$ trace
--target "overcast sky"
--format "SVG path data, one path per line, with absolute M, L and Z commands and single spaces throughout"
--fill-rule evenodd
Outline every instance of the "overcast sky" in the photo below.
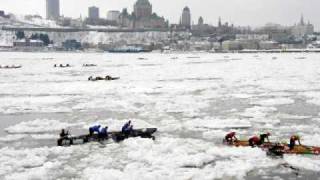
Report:
M 306 20 L 310 20 L 315 26 L 318 31 L 320 28 L 320 0 L 149 0 L 153 5 L 153 10 L 158 14 L 168 19 L 172 23 L 178 23 L 181 12 L 184 6 L 189 6 L 192 14 L 192 20 L 195 24 L 200 15 L 204 17 L 205 23 L 212 24 L 216 24 L 219 16 L 221 16 L 223 21 L 228 21 L 237 25 L 248 26 L 246 25 L 260 26 L 270 22 L 286 25 L 291 25 L 299 21 L 301 14 L 303 13 Z M 100 16 L 105 17 L 108 10 L 120 10 L 125 7 L 130 11 L 132 11 L 133 5 L 136 0 L 60 0 L 61 6 L 61 12 L 64 16 L 79 17 L 79 16 L 86 17 L 87 15 L 87 8 L 90 6 L 98 6 L 100 9 Z M 37 14 L 45 16 L 45 0 L 0 0 L 0 9 L 17 14 Z

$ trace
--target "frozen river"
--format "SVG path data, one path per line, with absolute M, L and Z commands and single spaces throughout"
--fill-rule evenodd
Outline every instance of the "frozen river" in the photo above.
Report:
M 226 179 L 320 179 L 320 157 L 310 156 L 287 155 L 279 159 L 268 157 L 265 152 L 257 148 L 235 148 L 222 145 L 221 140 L 227 132 L 235 131 L 244 138 L 267 131 L 272 133 L 271 140 L 288 141 L 290 135 L 297 133 L 302 137 L 302 144 L 320 146 L 320 54 L 159 54 L 155 53 L 145 54 L 105 54 L 83 53 L 0 53 L 0 65 L 22 64 L 22 69 L 0 69 L 0 179 L 120 179 L 151 180 Z M 103 145 L 96 143 L 70 147 L 56 147 L 56 141 L 60 128 L 68 128 L 74 134 L 86 133 L 89 126 L 95 124 L 108 125 L 111 130 L 119 130 L 122 124 L 130 119 L 136 127 L 158 127 L 157 140 L 133 138 L 117 144 L 110 141 Z M 92 82 L 86 80 L 90 76 L 103 76 L 107 75 L 120 76 L 121 80 Z M 53 64 L 71 64 L 71 68 L 54 68 Z M 86 63 L 98 64 L 96 67 L 81 67 Z

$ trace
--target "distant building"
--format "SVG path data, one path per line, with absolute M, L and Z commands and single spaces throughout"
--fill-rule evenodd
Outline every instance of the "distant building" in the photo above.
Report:
M 204 21 L 202 17 L 200 16 L 198 20 L 198 25 L 203 25 L 204 23 Z
M 261 40 L 265 41 L 269 40 L 269 35 L 267 34 L 236 34 L 235 39 L 238 40 L 256 40 L 263 41 Z
M 194 25 L 192 25 L 191 31 L 193 36 L 198 36 L 199 38 L 199 36 L 203 37 L 207 36 L 206 37 L 210 36 L 210 35 L 215 33 L 216 28 L 210 25 L 204 23 L 204 19 L 201 17 L 199 17 L 198 22 L 198 24 Z
M 73 39 L 71 39 L 64 41 L 62 44 L 63 48 L 66 50 L 80 50 L 81 48 L 81 43 Z
M 191 27 L 191 16 L 190 9 L 187 7 L 186 6 L 183 10 L 181 18 L 181 25 L 188 29 L 192 28 Z
M 137 0 L 137 1 L 134 6 L 134 12 L 131 14 L 128 13 L 127 9 L 123 9 L 123 10 L 119 17 L 119 24 L 121 27 L 125 27 L 135 29 L 161 29 L 168 28 L 168 23 L 163 17 L 159 17 L 156 13 L 152 13 L 152 6 L 148 0 Z
M 292 33 L 294 36 L 299 38 L 304 36 L 306 35 L 310 35 L 314 33 L 314 26 L 310 23 L 311 22 L 305 23 L 304 18 L 305 17 L 301 16 L 300 22 L 292 27 Z
M 59 18 L 60 14 L 60 4 L 59 0 L 46 0 L 46 18 L 48 19 L 52 19 L 54 20 Z
M 118 21 L 119 20 L 120 12 L 121 11 L 113 10 L 112 11 L 108 11 L 107 16 L 107 20 L 112 21 Z
M 44 46 L 44 42 L 40 40 L 24 39 L 19 39 L 21 40 L 17 40 L 13 42 L 13 46 L 16 47 L 42 47 Z
M 99 19 L 99 8 L 94 6 L 90 7 L 88 9 L 88 18 L 91 19 Z
M 136 18 L 139 18 L 150 17 L 152 13 L 152 6 L 148 0 L 139 0 L 135 3 L 134 8 L 134 14 Z
M 259 49 L 266 50 L 278 49 L 280 48 L 280 44 L 278 42 L 272 41 L 260 41 L 259 44 Z

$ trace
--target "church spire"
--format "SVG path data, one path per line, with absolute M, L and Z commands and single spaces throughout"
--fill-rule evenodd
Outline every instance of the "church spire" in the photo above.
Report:
M 305 25 L 304 18 L 303 14 L 301 14 L 300 24 L 303 25 Z

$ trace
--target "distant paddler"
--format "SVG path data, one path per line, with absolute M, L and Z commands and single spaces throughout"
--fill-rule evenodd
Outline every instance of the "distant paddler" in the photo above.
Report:
M 66 137 L 70 134 L 69 133 L 68 131 L 65 131 L 65 129 L 62 129 L 60 133 L 60 138 L 68 138 Z
M 125 135 L 129 135 L 133 130 L 133 125 L 131 125 L 131 120 L 130 120 L 123 125 L 121 130 L 123 134 L 124 133 Z
M 267 142 L 271 142 L 269 140 L 269 136 L 271 136 L 271 133 L 267 132 L 267 133 L 260 134 L 259 138 L 258 136 L 254 136 L 249 139 L 248 142 L 249 140 L 249 145 L 253 147 L 255 146 L 259 146 L 265 143 L 267 139 Z
M 237 141 L 236 134 L 236 132 L 232 132 L 228 133 L 225 137 L 225 141 L 230 144 L 231 144 L 236 141 Z
M 100 138 L 101 137 L 107 136 L 108 132 L 108 126 L 103 127 L 100 125 L 95 125 L 90 127 L 89 128 L 89 135 L 91 136 L 96 132 Z
M 290 150 L 293 150 L 296 144 L 296 141 L 298 141 L 299 145 L 301 145 L 300 138 L 300 136 L 298 135 L 292 135 L 290 138 L 290 142 L 289 146 Z

